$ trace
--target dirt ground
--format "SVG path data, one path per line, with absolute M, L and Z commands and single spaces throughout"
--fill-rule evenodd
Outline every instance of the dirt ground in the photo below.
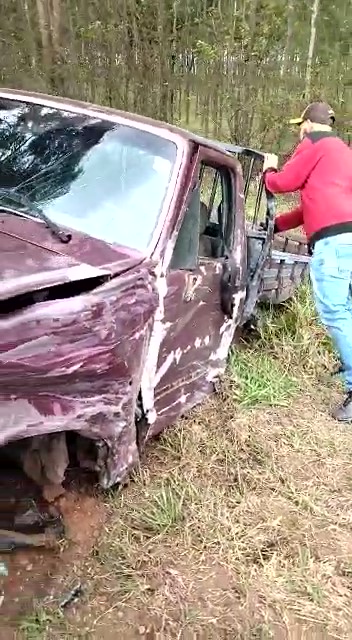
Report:
M 71 489 L 65 501 L 70 541 L 53 557 L 15 555 L 9 562 L 9 574 L 1 614 L 10 616 L 0 637 L 18 639 L 55 639 L 88 638 L 99 639 L 191 640 L 342 639 L 352 638 L 352 428 L 336 424 L 329 416 L 330 406 L 341 399 L 341 389 L 328 372 L 333 364 L 330 345 L 315 322 L 309 300 L 303 295 L 281 315 L 267 315 L 264 330 L 254 345 L 233 355 L 220 393 L 149 446 L 141 466 L 124 490 L 103 495 Z M 61 612 L 59 602 L 78 583 L 83 587 L 78 601 Z M 22 606 L 11 604 L 17 596 Z M 35 590 L 36 600 L 30 603 Z
M 34 605 L 53 607 L 60 604 L 75 587 L 80 584 L 81 577 L 79 573 L 80 562 L 89 557 L 95 542 L 104 527 L 107 510 L 103 498 L 94 489 L 91 478 L 81 475 L 78 479 L 75 473 L 75 479 L 70 478 L 66 483 L 67 492 L 57 503 L 65 524 L 65 539 L 53 549 L 26 549 L 0 553 L 0 561 L 6 566 L 8 575 L 0 578 L 1 608 L 1 619 L 0 638 L 16 637 L 15 632 L 23 617 L 32 613 Z M 17 469 L 10 472 L 7 467 L 2 466 L 0 474 L 0 504 L 2 521 L 20 509 L 24 511 L 33 505 L 40 509 L 42 500 L 38 489 Z

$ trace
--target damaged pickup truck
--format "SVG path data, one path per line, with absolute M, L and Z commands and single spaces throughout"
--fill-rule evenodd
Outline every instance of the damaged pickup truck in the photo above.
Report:
M 27 474 L 37 483 L 59 494 L 69 460 L 67 433 L 73 441 L 78 465 L 95 470 L 104 489 L 123 481 L 136 464 L 147 440 L 159 433 L 211 393 L 225 366 L 237 329 L 251 319 L 260 301 L 280 302 L 290 297 L 305 273 L 309 260 L 304 241 L 272 236 L 275 200 L 253 176 L 261 172 L 263 153 L 207 140 L 178 128 L 143 117 L 93 105 L 14 90 L 0 90 L 0 386 L 0 446 L 15 452 Z

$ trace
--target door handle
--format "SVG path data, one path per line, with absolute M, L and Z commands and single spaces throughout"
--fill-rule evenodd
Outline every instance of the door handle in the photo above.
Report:
M 234 297 L 243 287 L 242 272 L 239 266 L 235 262 L 232 257 L 224 259 L 220 283 L 220 291 L 221 307 L 224 314 L 231 318 L 233 314 L 234 302 Z

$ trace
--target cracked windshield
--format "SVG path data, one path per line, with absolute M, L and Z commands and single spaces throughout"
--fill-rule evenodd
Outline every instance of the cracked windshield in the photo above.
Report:
M 115 243 L 143 251 L 147 250 L 166 195 L 177 152 L 175 144 L 158 136 L 133 127 L 104 121 L 100 119 L 36 105 L 3 101 L 0 104 L 0 204 L 36 217 L 38 207 L 54 222 L 65 227 L 88 234 L 111 243 Z

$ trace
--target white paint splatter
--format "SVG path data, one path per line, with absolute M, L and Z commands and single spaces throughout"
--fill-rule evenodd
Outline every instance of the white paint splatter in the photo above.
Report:
M 211 368 L 210 369 L 207 376 L 207 381 L 214 381 L 218 376 L 223 374 L 226 368 L 227 358 L 239 320 L 238 310 L 242 301 L 245 296 L 246 291 L 241 291 L 234 296 L 234 306 L 232 319 L 228 319 L 225 321 L 220 329 L 221 339 L 220 344 L 216 350 L 209 356 L 209 361 L 220 363 L 218 365 Z
M 160 348 L 162 342 L 171 323 L 164 323 L 164 301 L 167 291 L 166 275 L 162 270 L 162 264 L 158 263 L 156 270 L 156 284 L 159 300 L 159 304 L 155 314 L 154 323 L 150 339 L 149 346 L 141 380 L 141 392 L 144 411 L 149 424 L 153 424 L 156 419 L 156 413 L 154 405 L 154 397 L 155 381 Z
M 166 412 L 168 412 L 173 408 L 180 404 L 185 405 L 190 394 L 190 393 L 184 394 L 186 393 L 182 393 L 176 400 L 166 407 L 165 407 L 160 411 L 160 415 L 161 415 Z
M 167 356 L 164 361 L 155 375 L 154 380 L 154 388 L 158 385 L 161 379 L 163 378 L 174 361 L 175 355 L 174 350 L 167 355 Z
M 239 243 L 236 248 L 234 256 L 235 261 L 239 264 L 241 263 L 242 253 L 242 245 Z
M 156 284 L 159 300 L 159 304 L 155 314 L 154 323 L 152 331 L 148 350 L 141 381 L 141 391 L 144 413 L 149 424 L 153 424 L 156 420 L 157 415 L 154 404 L 154 393 L 156 385 L 171 365 L 174 355 L 169 354 L 167 362 L 163 364 L 165 370 L 157 373 L 157 368 L 160 350 L 163 341 L 172 323 L 164 321 L 165 312 L 164 303 L 167 292 L 167 288 L 166 271 L 172 256 L 174 245 L 173 239 L 170 239 L 167 244 L 163 261 L 158 263 L 155 270 L 156 278 Z

